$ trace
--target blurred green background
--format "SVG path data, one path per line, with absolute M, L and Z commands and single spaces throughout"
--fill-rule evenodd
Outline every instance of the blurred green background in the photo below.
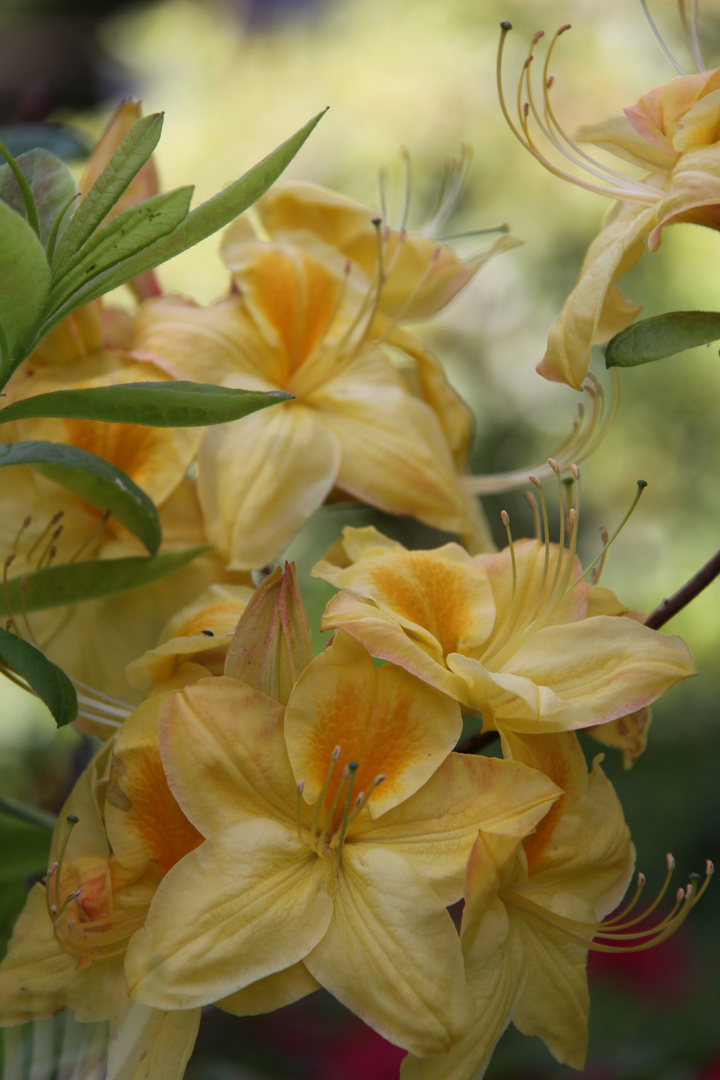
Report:
M 552 452 L 570 427 L 577 395 L 534 374 L 549 327 L 574 282 L 583 256 L 609 203 L 548 174 L 515 141 L 501 117 L 494 80 L 499 19 L 513 21 L 503 77 L 511 101 L 532 32 L 573 22 L 555 53 L 553 103 L 566 129 L 614 114 L 675 73 L 653 39 L 639 5 L 622 0 L 445 0 L 261 0 L 221 4 L 175 0 L 154 4 L 6 0 L 0 7 L 0 123 L 19 140 L 25 126 L 51 120 L 54 133 L 89 146 L 121 96 L 141 97 L 146 111 L 165 110 L 165 127 L 157 158 L 164 188 L 195 182 L 201 200 L 249 167 L 327 104 L 331 109 L 287 173 L 376 204 L 378 166 L 388 167 L 391 215 L 400 216 L 405 188 L 400 145 L 411 151 L 414 179 L 410 224 L 421 225 L 440 181 L 443 158 L 469 141 L 475 157 L 464 199 L 447 227 L 453 233 L 507 222 L 525 245 L 493 260 L 437 320 L 418 328 L 478 417 L 473 469 L 482 473 L 529 467 Z M 622 374 L 617 421 L 600 450 L 583 465 L 582 552 L 590 559 L 598 547 L 598 527 L 619 522 L 641 477 L 649 484 L 638 509 L 610 554 L 604 579 L 629 606 L 650 611 L 714 554 L 720 538 L 719 436 L 720 362 L 716 346 Z M 720 926 L 715 885 L 676 938 L 652 952 L 591 963 L 591 1036 L 587 1075 L 593 1080 L 711 1080 L 720 1076 Z M 651 893 L 663 876 L 665 851 L 675 852 L 680 883 L 709 857 L 720 863 L 720 723 L 718 718 L 720 607 L 717 582 L 667 627 L 687 638 L 696 658 L 700 676 L 673 689 L 655 709 L 648 753 L 627 773 L 611 751 L 605 761 L 623 803 Z M 392 1080 L 400 1056 L 327 997 L 317 996 L 270 1017 L 240 1021 L 210 1010 L 187 1075 L 192 1080 Z M 56 811 L 92 748 L 72 732 L 55 733 L 51 720 L 19 692 L 4 687 L 0 720 L 0 782 L 4 795 Z M 720 308 L 716 284 L 720 238 L 711 231 L 685 225 L 666 230 L 660 252 L 646 256 L 621 285 L 649 315 L 676 308 Z M 427 542 L 426 532 L 337 504 L 320 511 L 292 546 L 315 623 L 330 590 L 309 578 L 309 568 L 346 523 L 377 522 L 417 547 Z M 1 915 L 7 930 L 23 899 L 26 875 L 43 871 L 44 840 L 33 828 L 2 822 Z M 160 270 L 162 286 L 206 302 L 226 291 L 227 279 L 213 238 Z M 486 1075 L 492 1080 L 569 1077 L 540 1043 L 507 1032 Z M 685 69 L 691 70 L 673 0 L 655 0 L 650 8 Z M 495 529 L 502 507 L 510 511 L 516 536 L 531 525 L 523 495 L 515 493 L 485 503 Z M 702 39 L 708 67 L 720 61 L 720 11 L 701 4 Z M 593 369 L 607 388 L 601 354 Z

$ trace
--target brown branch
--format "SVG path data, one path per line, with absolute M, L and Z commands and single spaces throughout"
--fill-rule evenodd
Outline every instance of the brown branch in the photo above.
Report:
M 720 550 L 689 580 L 689 581 L 670 597 L 662 602 L 648 617 L 645 621 L 645 625 L 653 629 L 659 629 L 687 605 L 720 574 Z
M 468 736 L 464 739 L 456 746 L 455 751 L 459 753 L 474 753 L 480 751 L 493 742 L 499 737 L 499 731 L 494 730 L 485 732 L 481 731 Z

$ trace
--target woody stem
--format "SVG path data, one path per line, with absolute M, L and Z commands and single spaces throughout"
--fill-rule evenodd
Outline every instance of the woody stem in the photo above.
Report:
M 653 629 L 659 629 L 687 605 L 720 574 L 720 550 L 689 580 L 689 581 L 670 597 L 664 600 L 648 617 L 645 621 L 645 625 Z

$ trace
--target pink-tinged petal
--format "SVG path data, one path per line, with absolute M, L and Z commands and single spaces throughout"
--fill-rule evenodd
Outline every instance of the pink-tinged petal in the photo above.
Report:
M 394 514 L 408 514 L 448 532 L 465 533 L 470 525 L 469 499 L 460 486 L 450 451 L 437 418 L 429 406 L 411 395 L 388 359 L 377 349 L 367 347 L 335 377 L 325 379 L 314 388 L 297 385 L 297 392 L 317 414 L 318 418 L 335 436 L 341 449 L 341 461 L 337 479 L 337 485 L 355 497 Z
M 571 706 L 547 686 L 538 685 L 530 678 L 518 675 L 513 671 L 492 671 L 476 660 L 457 654 L 451 654 L 447 659 L 448 667 L 464 681 L 465 689 L 461 699 L 483 715 L 487 729 L 492 730 L 496 724 L 511 725 L 514 730 L 538 731 L 538 720 L 543 720 L 542 731 L 565 730 L 565 726 L 572 726 L 569 717 L 575 716 Z M 508 666 L 515 668 L 512 660 Z
M 548 627 L 537 632 L 515 654 L 511 662 L 513 673 L 550 689 L 568 705 L 568 715 L 554 720 L 567 728 L 585 727 L 623 716 L 651 702 L 681 679 L 695 674 L 696 670 L 687 645 L 678 636 L 661 634 L 629 618 L 599 616 L 579 623 Z M 512 720 L 512 704 L 502 708 L 502 719 Z
M 459 701 L 467 703 L 467 687 L 463 680 L 447 669 L 438 656 L 440 650 L 437 644 L 433 650 L 425 648 L 405 632 L 392 615 L 386 613 L 350 592 L 341 592 L 329 601 L 321 622 L 322 630 L 335 629 L 347 633 L 365 647 L 372 656 L 388 660 Z
M 279 566 L 258 586 L 239 620 L 227 652 L 224 671 L 227 676 L 246 683 L 285 706 L 296 681 L 312 659 L 312 649 L 309 629 L 294 565 L 286 563 L 283 571 Z
M 582 124 L 575 132 L 573 137 L 576 142 L 591 143 L 647 170 L 670 169 L 675 163 L 677 156 L 669 139 L 657 144 L 648 141 L 633 125 L 627 115 L 610 118 L 596 123 Z
M 389 1040 L 420 1055 L 445 1050 L 466 1031 L 475 1011 L 466 988 L 459 939 L 450 918 L 438 898 L 405 860 L 388 850 L 363 846 L 344 849 L 339 873 L 327 859 L 327 887 L 333 898 L 334 916 L 326 935 L 304 961 L 315 978 L 352 1011 Z
M 164 1012 L 125 998 L 115 1005 L 111 1019 L 106 1080 L 181 1080 L 195 1044 L 201 1013 L 200 1009 Z
M 228 827 L 234 822 L 259 817 L 274 818 L 291 828 L 295 827 L 294 783 L 285 749 L 281 723 L 283 710 L 280 704 L 247 685 L 226 677 L 215 677 L 198 682 L 168 699 L 161 712 L 158 726 L 162 757 L 171 789 L 190 820 L 206 836 Z
M 340 452 L 337 439 L 311 411 L 299 402 L 288 402 L 263 410 L 231 424 L 219 425 L 206 432 L 200 448 L 198 486 L 209 539 L 228 557 L 230 569 L 243 569 L 264 566 L 278 555 L 326 497 L 335 483 L 340 463 Z
M 261 338 L 239 299 L 234 296 L 220 300 L 206 308 L 182 297 L 169 296 L 147 301 L 141 305 L 135 318 L 132 356 L 140 360 L 151 362 L 174 378 L 223 385 L 229 380 L 247 389 L 267 390 L 276 389 L 282 385 L 283 375 L 282 357 Z
M 628 271 L 641 256 L 644 249 L 642 241 L 656 224 L 656 206 L 640 209 L 634 202 L 616 203 L 607 216 L 603 229 L 588 249 L 578 282 L 550 331 L 546 355 L 537 368 L 540 374 L 553 381 L 565 382 L 579 391 L 589 366 L 592 344 L 599 340 L 598 333 L 608 292 L 614 281 Z M 640 311 L 629 309 L 625 325 L 630 325 Z M 621 328 L 614 319 L 617 330 Z
M 346 842 L 350 846 L 361 844 L 386 846 L 403 856 L 434 890 L 446 906 L 461 898 L 468 860 L 479 829 L 522 837 L 531 831 L 561 793 L 552 781 L 535 770 L 518 763 L 452 753 L 441 765 L 426 784 L 413 796 L 375 821 L 362 817 L 354 824 Z
M 301 961 L 292 966 L 260 980 L 215 1003 L 220 1009 L 237 1016 L 256 1015 L 273 1011 L 295 1002 L 322 988 Z
M 392 664 L 376 669 L 368 652 L 346 635 L 337 634 L 329 648 L 311 663 L 294 688 L 285 713 L 285 736 L 295 780 L 304 782 L 304 799 L 312 805 L 319 797 L 336 746 L 342 747 L 335 768 L 338 781 L 347 762 L 358 762 L 353 791 L 367 793 L 378 774 L 386 777 L 374 791 L 367 806 L 374 819 L 409 797 L 427 781 L 454 746 L 461 731 L 460 711 L 456 702 Z M 337 786 L 334 782 L 327 791 L 326 806 L 331 802 Z
M 662 229 L 668 225 L 685 222 L 702 225 L 714 229 L 720 228 L 720 146 L 714 145 L 685 152 L 671 175 L 669 192 L 657 208 L 657 223 L 648 236 L 648 247 L 651 252 L 660 246 Z
M 333 911 L 318 857 L 309 848 L 300 845 L 295 833 L 273 820 L 258 818 L 235 824 L 207 841 L 170 870 L 159 886 L 144 927 L 131 940 L 126 959 L 126 970 L 131 994 L 142 1003 L 158 1008 L 190 1008 L 223 998 L 257 980 L 291 966 L 304 958 L 325 935 Z

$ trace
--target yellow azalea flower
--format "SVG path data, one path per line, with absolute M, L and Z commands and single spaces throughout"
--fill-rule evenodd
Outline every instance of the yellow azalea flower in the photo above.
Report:
M 134 357 L 162 368 L 171 377 L 260 390 L 285 390 L 294 399 L 205 433 L 198 454 L 198 485 L 209 537 L 233 570 L 262 566 L 277 556 L 333 488 L 391 513 L 412 515 L 438 528 L 465 535 L 490 546 L 478 508 L 462 488 L 442 425 L 431 405 L 419 398 L 383 351 L 368 338 L 378 284 L 359 304 L 351 289 L 318 259 L 299 248 L 255 242 L 243 244 L 243 261 L 233 273 L 237 292 L 206 309 L 170 296 L 145 303 L 137 316 Z
M 480 832 L 469 860 L 461 934 L 468 981 L 477 1005 L 475 1025 L 447 1054 L 419 1059 L 408 1056 L 401 1069 L 401 1080 L 481 1080 L 499 1037 L 511 1021 L 523 1034 L 540 1036 L 558 1061 L 582 1070 L 586 1056 L 589 1001 L 586 972 L 588 949 L 612 953 L 640 951 L 661 943 L 680 926 L 706 888 L 714 868 L 708 863 L 705 883 L 698 888 L 697 880 L 677 893 L 675 908 L 652 928 L 645 925 L 668 886 L 674 862 L 668 857 L 668 874 L 659 897 L 640 916 L 633 912 L 645 883 L 641 874 L 633 898 L 613 918 L 602 921 L 620 902 L 631 878 L 635 854 L 617 795 L 596 760 L 588 777 L 585 759 L 574 732 L 547 736 L 509 735 L 502 740 L 505 755 L 537 769 L 553 779 L 564 792 L 531 835 L 524 839 Z
M 519 101 L 529 100 L 529 115 L 520 108 L 517 127 L 503 104 L 505 115 L 517 137 L 543 165 L 560 177 L 616 200 L 606 218 L 602 231 L 589 247 L 577 283 L 549 334 L 547 352 L 537 370 L 548 379 L 564 382 L 579 390 L 589 367 L 591 344 L 605 341 L 634 321 L 640 309 L 626 301 L 614 283 L 638 261 L 647 246 L 651 252 L 659 247 L 664 226 L 685 222 L 720 228 L 720 68 L 677 77 L 647 93 L 622 116 L 581 127 L 574 137 L 580 142 L 593 144 L 643 168 L 645 176 L 628 177 L 597 162 L 569 141 L 567 147 L 551 128 L 556 121 L 549 101 L 548 64 L 546 60 L 543 77 L 543 93 L 548 111 L 544 116 L 536 109 L 530 85 L 530 64 L 522 69 Z M 533 118 L 559 151 L 588 172 L 589 179 L 562 171 L 538 149 L 528 122 Z M 549 60 L 557 37 L 569 27 L 559 29 L 547 54 Z
M 583 755 L 574 732 L 550 736 L 509 736 L 505 742 L 505 753 L 546 773 L 565 792 L 527 839 L 479 833 L 468 867 L 462 928 L 462 938 L 468 981 L 478 1005 L 475 1024 L 469 1033 L 446 1055 L 421 1060 L 408 1058 L 401 1069 L 402 1080 L 463 1080 L 482 1077 L 496 1042 L 511 1020 L 527 1035 L 540 1035 L 558 1060 L 581 1070 L 585 1060 L 589 1001 L 585 969 L 588 947 L 600 921 L 618 905 L 629 883 L 634 863 L 634 851 L 616 794 L 596 761 L 589 776 Z
M 376 670 L 367 652 L 346 636 L 337 634 L 330 648 L 307 667 L 291 693 L 285 713 L 279 702 L 228 676 L 202 680 L 168 698 L 159 718 L 160 743 L 170 786 L 187 816 L 207 840 L 169 872 L 160 884 L 143 930 L 131 942 L 125 964 L 133 998 L 161 1009 L 191 1008 L 217 998 L 231 1010 L 235 1000 L 246 1006 L 258 985 L 263 1003 L 273 1003 L 275 986 L 284 975 L 298 996 L 321 984 L 383 1035 L 420 1055 L 446 1049 L 469 1027 L 474 1011 L 464 980 L 459 940 L 445 906 L 460 897 L 467 858 L 480 828 L 523 838 L 559 795 L 552 781 L 520 763 L 450 754 L 460 730 L 459 708 L 451 699 L 390 664 Z
M 497 554 L 472 556 L 454 543 L 432 550 L 410 551 L 371 528 L 345 528 L 341 548 L 315 567 L 313 574 L 343 589 L 327 606 L 321 627 L 340 629 L 356 638 L 374 655 L 400 665 L 483 715 L 484 727 L 537 733 L 575 729 L 614 720 L 646 705 L 680 679 L 696 673 L 688 648 L 679 637 L 662 635 L 623 615 L 627 610 L 608 589 L 588 584 L 573 550 L 535 540 L 520 540 Z
M 107 1076 L 135 1080 L 152 1075 L 153 1080 L 180 1080 L 193 1047 L 200 1017 L 199 1008 L 169 1014 L 129 1000 L 123 965 L 127 943 L 141 926 L 158 883 L 175 862 L 198 845 L 202 839 L 174 801 L 164 776 L 157 739 L 156 716 L 162 697 L 157 697 L 138 708 L 111 744 L 105 746 L 80 778 L 61 813 L 51 846 L 52 863 L 44 883 L 35 885 L 15 927 L 6 958 L 0 966 L 0 1024 L 11 1025 L 50 1016 L 67 1006 L 81 1022 L 110 1020 Z

